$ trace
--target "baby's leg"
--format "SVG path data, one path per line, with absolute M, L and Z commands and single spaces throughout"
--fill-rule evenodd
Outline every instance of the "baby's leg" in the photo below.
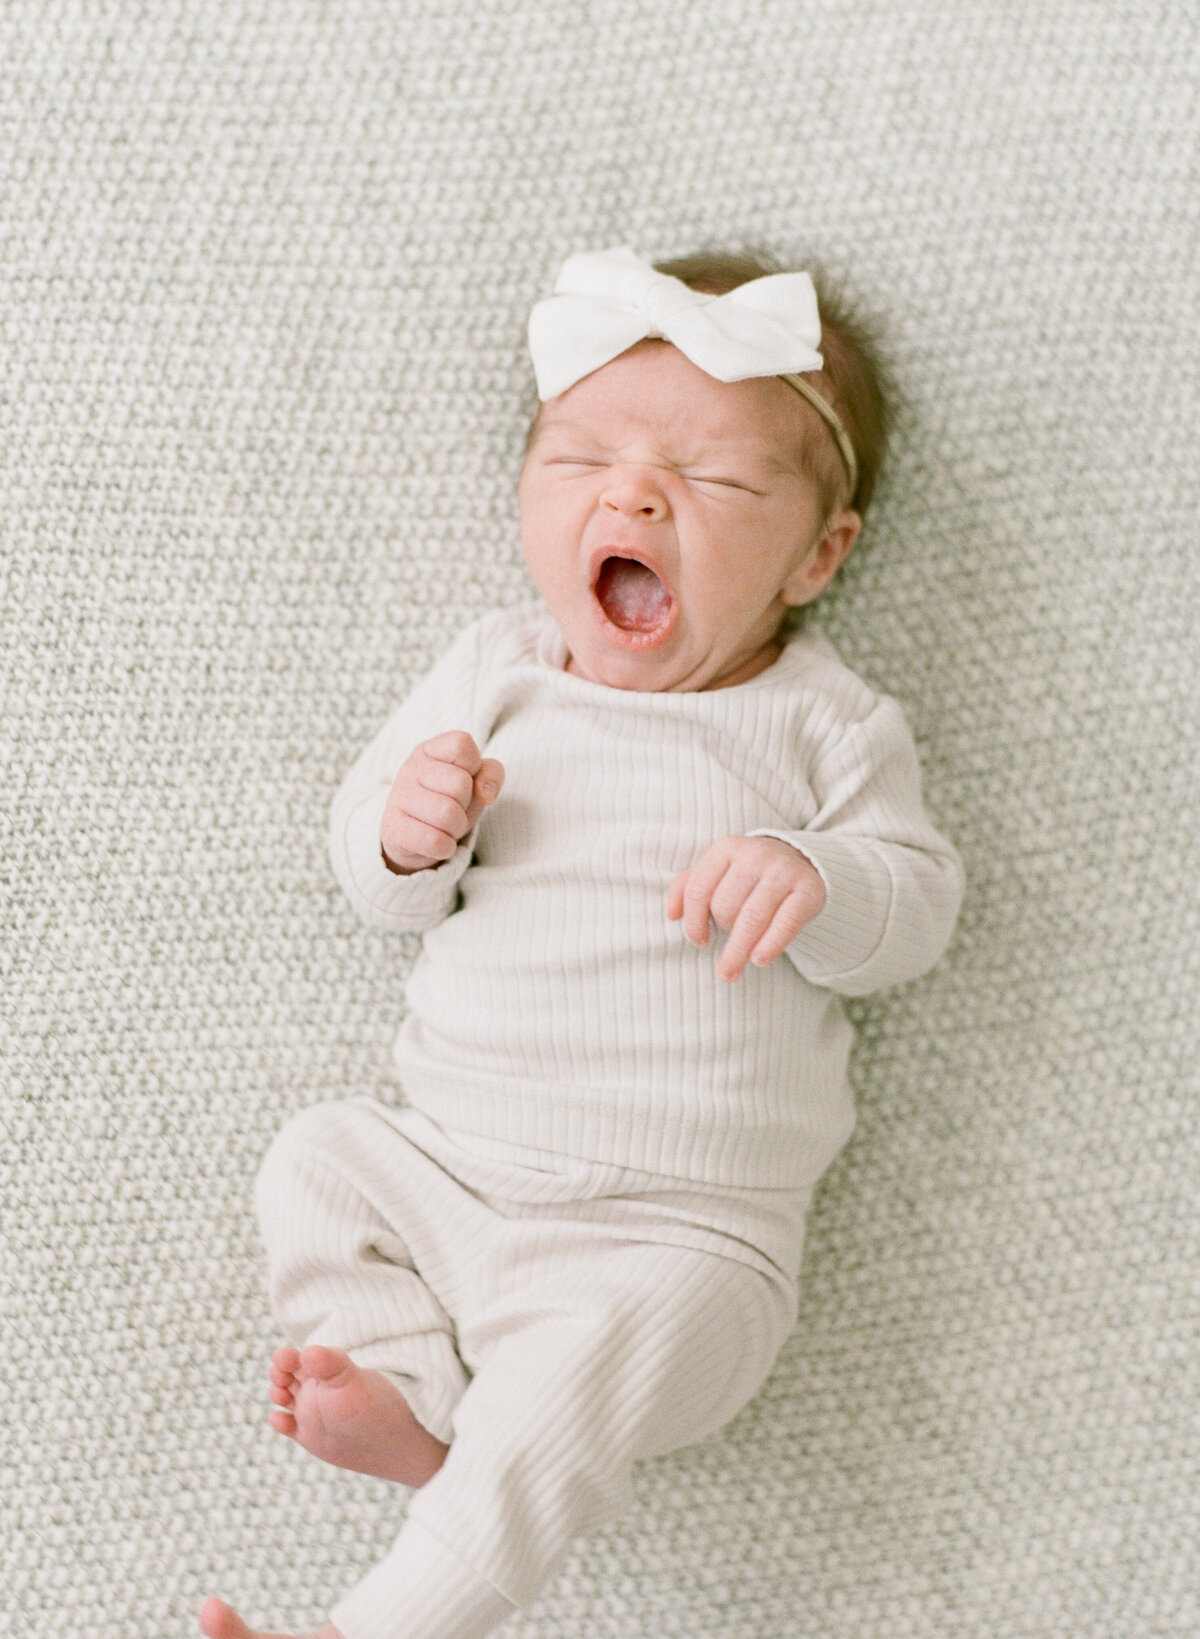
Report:
M 419 1487 L 437 1470 L 446 1452 L 451 1410 L 466 1384 L 466 1373 L 457 1355 L 451 1319 L 415 1266 L 410 1239 L 422 1240 L 421 1213 L 411 1203 L 429 1196 L 428 1163 L 367 1100 L 318 1105 L 292 1119 L 271 1146 L 256 1184 L 256 1205 L 267 1252 L 272 1304 L 283 1329 L 303 1346 L 277 1350 L 270 1369 L 271 1425 L 326 1462 Z
M 688 1249 L 607 1241 L 587 1250 L 574 1243 L 540 1287 L 507 1280 L 500 1298 L 471 1330 L 479 1348 L 476 1375 L 455 1412 L 455 1439 L 443 1467 L 413 1499 L 407 1522 L 389 1555 L 330 1612 L 335 1626 L 362 1639 L 403 1633 L 406 1639 L 482 1639 L 505 1615 L 534 1598 L 557 1569 L 574 1539 L 620 1512 L 631 1496 L 631 1466 L 638 1459 L 696 1441 L 725 1424 L 761 1385 L 794 1318 L 794 1295 L 748 1265 Z
M 452 1320 L 418 1273 L 410 1241 L 426 1242 L 419 1202 L 435 1207 L 440 1175 L 367 1100 L 317 1105 L 292 1119 L 270 1147 L 256 1183 L 256 1206 L 268 1257 L 269 1281 L 275 1313 L 284 1329 L 306 1347 L 277 1350 L 271 1367 L 272 1426 L 326 1461 L 417 1487 L 427 1481 L 444 1459 L 452 1409 L 468 1378 L 455 1349 Z M 199 1611 L 200 1626 L 209 1639 L 289 1639 L 249 1627 L 229 1604 L 209 1597 Z M 343 1639 L 331 1622 L 303 1639 Z

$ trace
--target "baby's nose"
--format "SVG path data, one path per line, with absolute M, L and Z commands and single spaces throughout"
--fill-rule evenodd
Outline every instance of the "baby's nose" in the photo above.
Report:
M 659 521 L 665 518 L 670 509 L 661 484 L 656 478 L 654 468 L 640 467 L 612 471 L 601 497 L 601 503 L 604 508 L 630 517 L 638 517 L 648 521 Z

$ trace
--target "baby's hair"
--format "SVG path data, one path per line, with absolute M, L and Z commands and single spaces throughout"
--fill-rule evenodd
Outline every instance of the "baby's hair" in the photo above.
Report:
M 859 462 L 858 484 L 849 504 L 864 515 L 876 488 L 894 418 L 894 388 L 882 347 L 878 325 L 836 288 L 826 272 L 810 267 L 822 322 L 821 347 L 825 367 L 819 374 L 830 384 L 828 395 L 846 426 Z M 790 270 L 764 254 L 701 253 L 654 263 L 656 270 L 706 294 L 721 295 L 755 279 Z M 839 494 L 844 493 L 845 469 L 828 430 L 804 452 L 812 465 L 827 508 L 832 510 Z

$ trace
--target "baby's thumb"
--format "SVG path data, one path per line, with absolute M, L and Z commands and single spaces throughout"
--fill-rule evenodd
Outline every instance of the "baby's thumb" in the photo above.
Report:
M 503 784 L 505 773 L 503 766 L 497 759 L 489 758 L 483 760 L 473 782 L 475 793 L 482 804 L 487 805 L 495 801 Z
M 467 829 L 473 828 L 484 808 L 494 802 L 499 793 L 504 777 L 504 769 L 496 759 L 484 759 L 474 776 L 472 794 L 466 813 Z

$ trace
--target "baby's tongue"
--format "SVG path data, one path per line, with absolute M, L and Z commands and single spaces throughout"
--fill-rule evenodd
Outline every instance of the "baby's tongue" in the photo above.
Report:
M 622 629 L 633 631 L 651 631 L 661 624 L 669 608 L 670 596 L 659 577 L 646 566 L 634 560 L 611 557 L 604 561 L 597 583 L 596 595 L 609 620 Z

